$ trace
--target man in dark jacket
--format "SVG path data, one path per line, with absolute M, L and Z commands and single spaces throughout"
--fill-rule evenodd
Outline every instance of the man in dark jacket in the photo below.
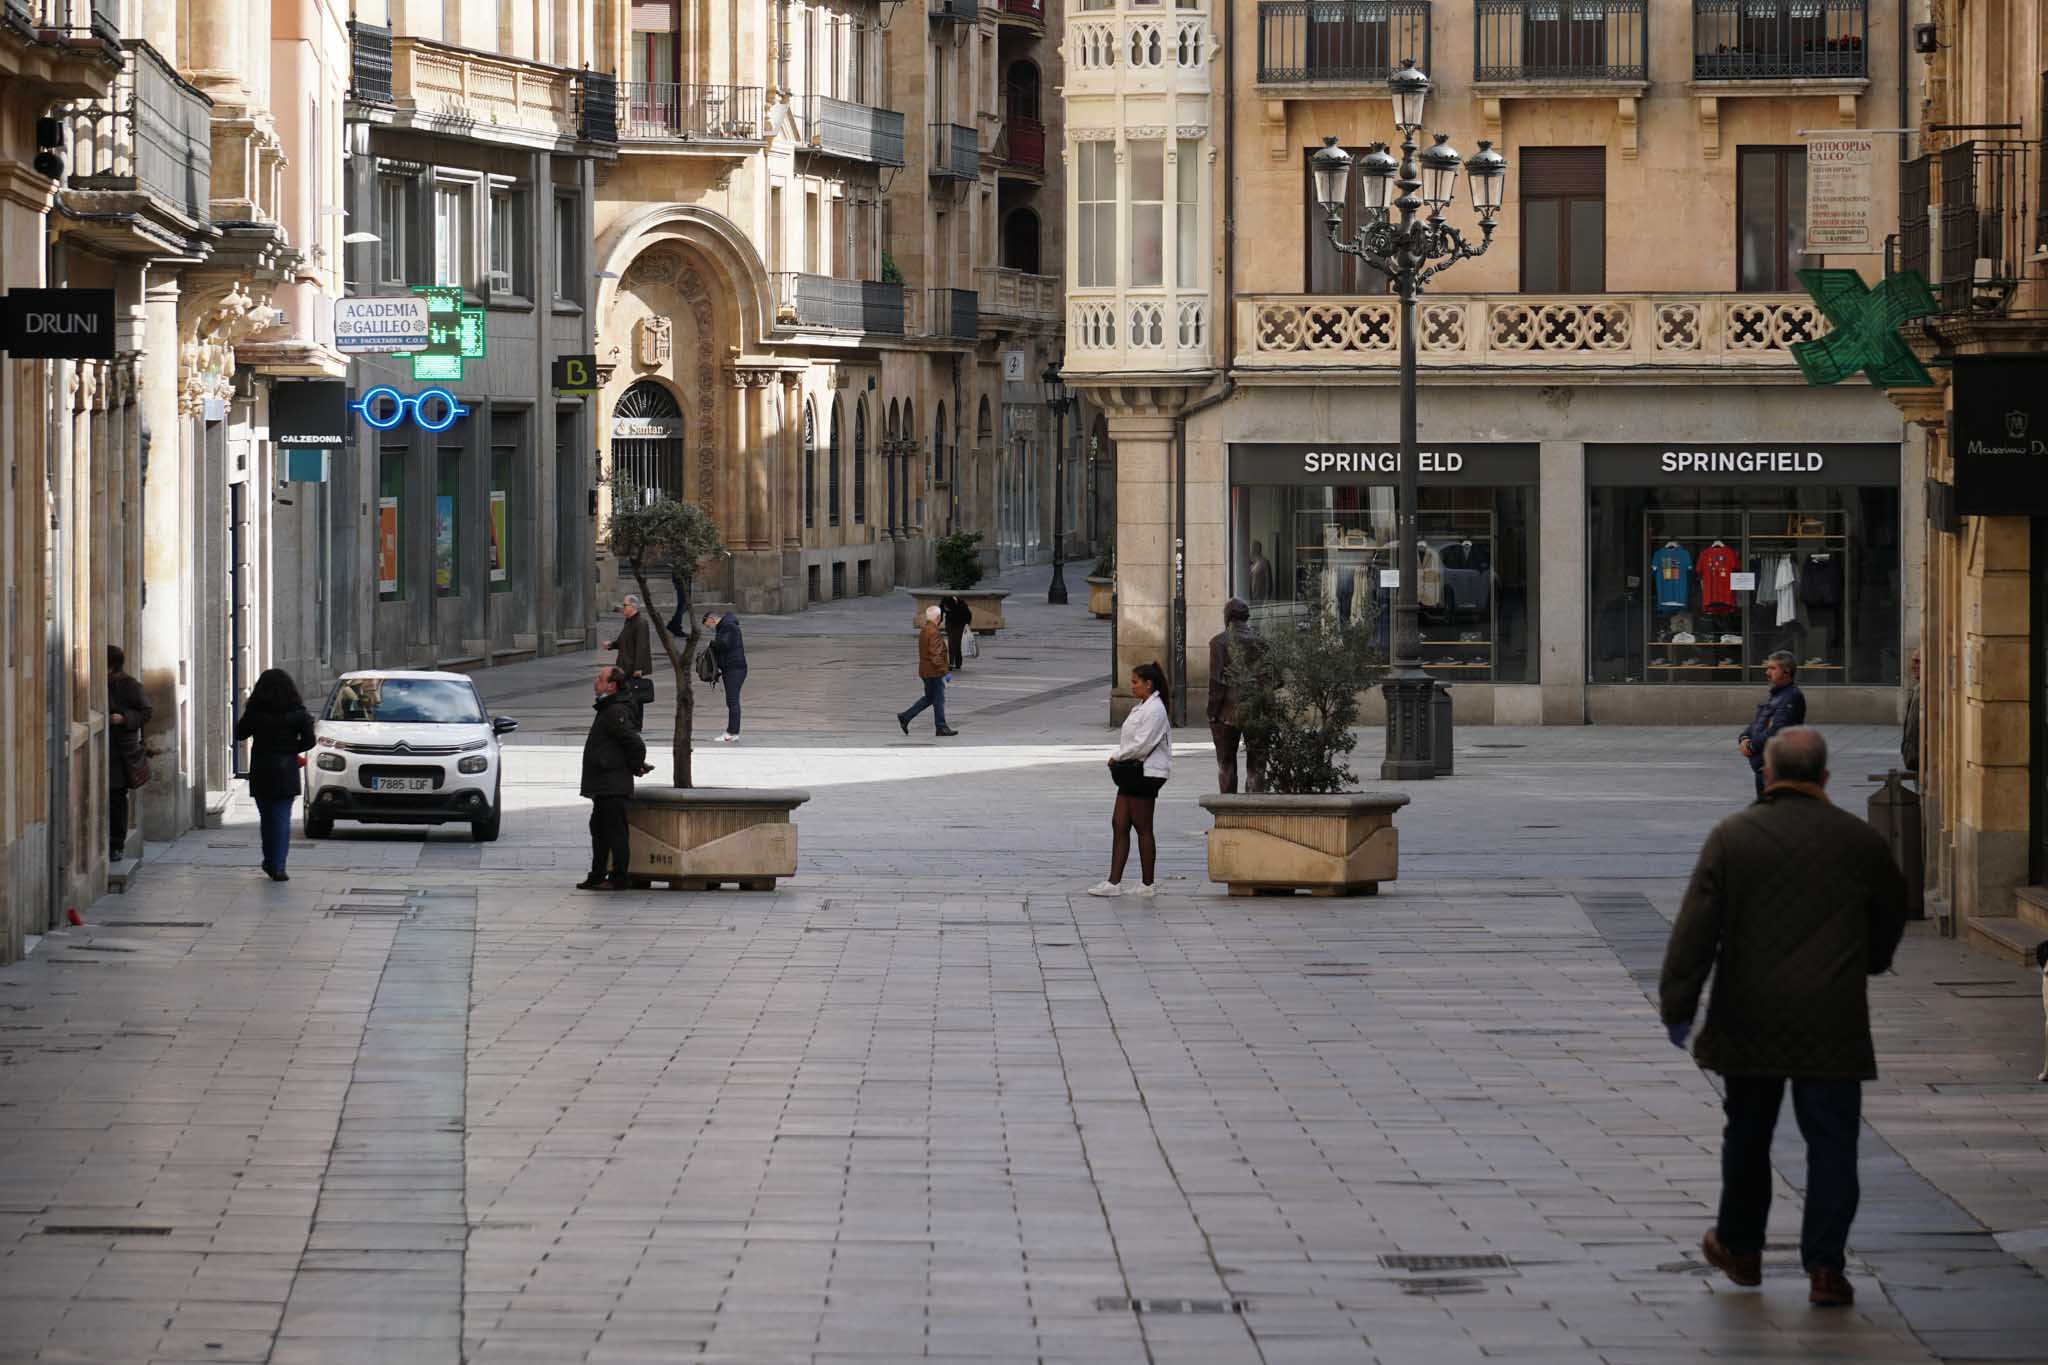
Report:
M 614 666 L 601 668 L 594 685 L 596 713 L 583 750 L 580 794 L 594 804 L 589 824 L 592 843 L 592 870 L 576 888 L 582 890 L 625 890 L 629 887 L 630 847 L 626 805 L 634 790 L 634 778 L 651 770 L 645 762 L 646 752 L 622 669 Z
M 747 662 L 737 613 L 706 612 L 702 623 L 714 632 L 708 648 L 724 690 L 728 714 L 727 730 L 718 737 L 719 742 L 737 742 L 741 726 L 741 692 L 747 677 Z
M 1757 795 L 1760 799 L 1765 791 L 1764 752 L 1771 738 L 1786 729 L 1805 724 L 1806 706 L 1803 694 L 1794 681 L 1796 664 L 1793 654 L 1780 650 L 1768 656 L 1765 669 L 1770 690 L 1765 700 L 1761 702 L 1751 723 L 1738 737 L 1738 749 L 1752 766 Z
M 965 598 L 954 593 L 940 598 L 941 624 L 946 638 L 951 669 L 957 671 L 963 666 L 963 638 L 972 618 L 972 608 Z
M 615 663 L 628 680 L 621 689 L 634 706 L 633 719 L 637 729 L 644 721 L 644 708 L 640 702 L 639 684 L 631 680 L 652 676 L 652 662 L 650 626 L 637 595 L 627 594 L 622 601 L 622 627 L 617 637 L 605 643 L 604 648 L 616 651 Z
M 1859 1199 L 1856 1158 L 1861 1082 L 1877 1076 L 1867 1003 L 1867 976 L 1887 971 L 1904 929 L 1907 889 L 1884 840 L 1862 820 L 1834 806 L 1826 796 L 1826 746 L 1818 730 L 1795 726 L 1776 735 L 1764 749 L 1765 793 L 1757 803 L 1720 822 L 1703 847 L 1668 945 L 1660 981 L 1660 1014 L 1673 1043 L 1683 1048 L 1710 970 L 1714 989 L 1694 1052 L 1701 1065 L 1725 1077 L 1722 1191 L 1716 1224 L 1703 1238 L 1704 1257 L 1739 1285 L 1758 1285 L 1772 1183 L 1771 1141 L 1787 1080 L 1809 1161 L 1800 1249 L 1815 1306 L 1847 1306 L 1855 1296 L 1844 1274 L 1846 1241 Z
M 132 788 L 137 785 L 132 776 L 145 761 L 143 729 L 153 712 L 139 681 L 125 673 L 125 652 L 118 646 L 108 646 L 109 795 L 110 862 L 125 859 Z
M 1260 643 L 1249 627 L 1249 606 L 1244 600 L 1233 598 L 1224 607 L 1225 629 L 1211 638 L 1209 645 L 1208 719 L 1217 758 L 1219 793 L 1230 794 L 1239 790 L 1238 753 L 1242 737 L 1237 697 L 1228 677 L 1234 654 L 1248 661 L 1255 661 L 1260 651 Z M 1248 749 L 1249 772 L 1246 790 L 1253 792 L 1263 791 L 1262 753 Z

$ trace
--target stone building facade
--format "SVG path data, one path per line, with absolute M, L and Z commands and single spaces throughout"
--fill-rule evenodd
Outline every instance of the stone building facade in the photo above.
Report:
M 1434 278 L 1418 304 L 1424 662 L 1468 723 L 1737 722 L 1752 710 L 1768 652 L 1792 648 L 1819 720 L 1896 720 L 1905 641 L 1917 631 L 1918 491 L 1905 475 L 1900 416 L 1866 385 L 1808 388 L 1788 348 L 1828 329 L 1795 273 L 1820 264 L 1881 276 L 1897 178 L 1896 147 L 1883 142 L 1869 170 L 1873 211 L 1860 242 L 1808 256 L 1803 229 L 1808 142 L 1839 130 L 1897 124 L 1902 16 L 1890 3 L 1765 4 L 1449 0 L 1323 5 L 1294 0 L 1076 0 L 1067 15 L 1070 375 L 1091 387 L 1118 448 L 1118 670 L 1111 711 L 1121 713 L 1129 666 L 1159 657 L 1195 716 L 1207 689 L 1205 642 L 1234 594 L 1270 624 L 1322 616 L 1385 636 L 1397 512 L 1398 305 L 1372 270 L 1330 248 L 1307 160 L 1327 137 L 1358 155 L 1395 133 L 1385 79 L 1411 57 L 1433 81 L 1425 121 L 1469 157 L 1484 138 L 1508 158 L 1506 197 L 1489 251 Z M 1356 178 L 1339 217 L 1347 236 L 1367 221 Z M 1463 181 L 1446 218 L 1479 240 Z M 1730 574 L 1754 574 L 1758 587 L 1730 590 Z

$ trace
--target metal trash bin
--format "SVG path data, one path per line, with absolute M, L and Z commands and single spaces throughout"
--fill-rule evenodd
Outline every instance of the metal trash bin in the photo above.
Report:
M 1434 686 L 1431 702 L 1431 730 L 1435 776 L 1450 776 L 1453 771 L 1453 727 L 1452 704 L 1448 686 L 1438 681 Z
M 1912 775 L 1891 769 L 1885 775 L 1871 775 L 1870 780 L 1882 783 L 1867 802 L 1867 821 L 1885 840 L 1907 883 L 1909 917 L 1916 919 L 1925 919 L 1920 799 L 1919 794 L 1906 785 Z

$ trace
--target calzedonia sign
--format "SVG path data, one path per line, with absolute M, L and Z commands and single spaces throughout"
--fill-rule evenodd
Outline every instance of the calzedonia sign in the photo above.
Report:
M 1954 360 L 1951 423 L 1955 511 L 1959 515 L 2048 515 L 2048 359 L 2029 356 L 1958 357 Z
M 1304 485 L 1391 484 L 1400 478 L 1402 458 L 1399 447 L 1374 444 L 1305 443 L 1235 443 L 1230 446 L 1230 482 L 1235 485 Z M 1539 474 L 1538 447 L 1533 443 L 1491 443 L 1487 444 L 1425 445 L 1418 450 L 1416 473 L 1420 484 L 1492 486 L 1536 483 Z
M 14 359 L 111 359 L 116 355 L 115 326 L 115 294 L 111 289 L 13 289 L 0 301 L 0 346 Z

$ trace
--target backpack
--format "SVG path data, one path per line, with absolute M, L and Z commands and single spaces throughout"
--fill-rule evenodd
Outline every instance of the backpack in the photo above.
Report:
M 717 663 L 708 648 L 699 654 L 696 660 L 695 668 L 698 679 L 707 684 L 716 682 L 718 675 Z

